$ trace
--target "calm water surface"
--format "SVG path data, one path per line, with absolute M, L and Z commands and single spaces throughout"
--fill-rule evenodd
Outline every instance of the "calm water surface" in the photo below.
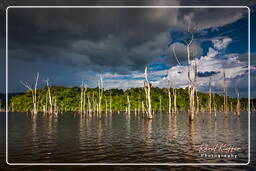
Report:
M 235 163 L 233 162 L 246 163 L 248 160 L 248 115 L 245 111 L 240 118 L 230 113 L 228 118 L 224 118 L 222 113 L 217 113 L 217 120 L 214 119 L 214 115 L 206 114 L 199 114 L 193 123 L 189 122 L 187 113 L 179 113 L 176 117 L 163 113 L 156 113 L 154 120 L 148 120 L 140 115 L 133 113 L 129 116 L 124 113 L 120 113 L 104 114 L 100 117 L 95 116 L 89 117 L 74 113 L 66 113 L 55 116 L 49 116 L 42 114 L 33 115 L 25 113 L 9 113 L 9 128 L 8 132 L 9 142 L 9 163 L 76 163 L 104 163 L 108 162 L 113 163 L 201 163 L 205 162 L 212 163 L 216 162 L 223 163 Z M 239 152 L 232 153 L 237 154 L 237 158 L 208 158 L 202 157 L 198 147 L 202 144 L 217 145 L 223 143 L 241 148 Z

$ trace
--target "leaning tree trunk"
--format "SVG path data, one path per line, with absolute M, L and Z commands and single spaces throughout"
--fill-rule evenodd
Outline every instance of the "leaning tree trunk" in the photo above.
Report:
M 31 91 L 32 95 L 32 101 L 33 105 L 32 114 L 36 114 L 38 113 L 37 106 L 37 86 L 39 77 L 39 73 L 37 73 L 35 84 L 34 89 L 31 88 L 30 84 L 26 82 L 20 81 L 22 85 Z
M 151 95 L 150 97 L 151 89 L 151 84 L 148 80 L 147 71 L 147 67 L 145 67 L 145 71 L 144 75 L 145 79 L 144 83 L 144 87 L 146 98 L 146 104 L 147 108 L 146 110 L 148 119 L 152 119 L 153 117 L 152 113 L 151 100 Z

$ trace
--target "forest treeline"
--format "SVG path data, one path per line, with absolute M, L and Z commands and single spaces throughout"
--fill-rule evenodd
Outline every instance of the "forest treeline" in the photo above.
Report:
M 127 90 L 117 89 L 104 90 L 101 101 L 101 111 L 109 111 L 107 110 L 115 111 L 123 111 L 127 110 L 128 103 L 127 98 L 129 96 L 130 108 L 131 111 L 138 111 L 142 110 L 142 105 L 145 100 L 145 92 L 143 88 L 132 88 Z M 75 87 L 51 86 L 51 90 L 52 96 L 55 101 L 55 104 L 59 111 L 79 111 L 81 107 L 80 99 L 81 93 L 81 87 Z M 152 111 L 168 111 L 169 106 L 168 97 L 168 88 L 162 88 L 152 87 L 151 91 L 151 95 Z M 26 92 L 22 95 L 18 95 L 10 97 L 9 108 L 10 111 L 20 111 L 18 112 L 30 111 L 33 109 L 33 105 L 31 89 Z M 189 98 L 188 89 L 178 88 L 180 89 L 176 89 L 177 103 L 177 111 L 189 111 Z M 88 103 L 92 109 L 96 106 L 99 100 L 98 97 L 98 88 L 87 88 L 85 95 L 86 101 L 83 106 L 88 109 Z M 196 100 L 197 111 L 207 111 L 209 107 L 209 94 L 207 93 L 197 92 L 197 102 Z M 39 111 L 43 111 L 44 107 L 47 102 L 47 87 L 37 90 L 37 107 Z M 223 111 L 223 95 L 214 94 L 215 96 L 215 105 L 217 111 Z M 232 98 L 228 97 L 228 111 L 235 111 L 236 105 L 236 98 Z M 241 107 L 241 111 L 246 111 L 248 107 L 248 98 L 240 98 Z M 171 92 L 173 92 L 171 87 Z

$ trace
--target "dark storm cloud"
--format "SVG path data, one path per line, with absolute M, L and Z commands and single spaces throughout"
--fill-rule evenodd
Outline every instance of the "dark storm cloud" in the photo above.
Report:
M 32 61 L 42 61 L 72 66 L 94 71 L 101 72 L 108 70 L 121 73 L 131 70 L 142 70 L 144 66 L 150 64 L 156 57 L 171 52 L 164 50 L 170 41 L 169 32 L 175 29 L 184 29 L 184 15 L 191 13 L 195 14 L 195 19 L 200 16 L 205 16 L 202 23 L 207 28 L 215 25 L 207 22 L 212 16 L 204 15 L 209 11 L 201 9 L 200 10 L 190 9 L 185 10 L 179 9 L 21 9 L 11 8 L 9 11 L 9 58 Z M 235 17 L 229 15 L 223 20 L 221 24 L 226 24 L 234 21 L 240 18 L 242 12 L 237 9 Z M 185 53 L 177 48 L 177 54 L 181 56 Z M 198 56 L 202 51 L 197 44 Z M 228 13 L 222 10 L 218 12 L 222 14 Z M 178 5 L 178 2 L 173 1 L 172 5 Z M 174 60 L 168 62 L 176 64 Z M 150 1 L 151 5 L 156 1 Z M 215 26 L 221 26 L 218 22 Z M 174 59 L 173 57 L 168 59 Z
M 21 9 L 11 8 L 9 11 L 9 48 L 10 52 L 9 57 L 25 60 L 40 60 L 48 62 L 54 62 L 68 65 L 72 65 L 94 70 L 98 66 L 102 66 L 102 68 L 110 69 L 116 66 L 126 66 L 133 70 L 136 70 L 152 61 L 154 57 L 161 55 L 161 50 L 168 42 L 168 31 L 171 25 L 175 25 L 175 16 L 177 13 L 177 9 L 168 10 L 168 9 L 111 9 Z M 173 16 L 171 19 L 166 16 Z

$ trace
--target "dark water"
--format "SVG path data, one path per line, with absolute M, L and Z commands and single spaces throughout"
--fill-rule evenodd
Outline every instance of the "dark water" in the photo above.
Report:
M 73 113 L 66 113 L 55 116 L 48 116 L 41 114 L 35 116 L 25 113 L 9 113 L 8 145 L 8 161 L 11 163 L 167 163 L 246 163 L 248 160 L 248 115 L 246 112 L 241 114 L 240 118 L 230 114 L 228 118 L 224 118 L 222 113 L 217 113 L 217 120 L 214 119 L 214 115 L 206 114 L 199 114 L 193 123 L 189 123 L 188 114 L 184 113 L 179 113 L 176 117 L 163 113 L 158 113 L 153 120 L 149 120 L 133 113 L 129 116 L 123 113 L 104 114 L 100 117 L 95 116 L 91 117 L 86 117 Z M 242 149 L 231 154 L 237 155 L 237 158 L 210 158 L 202 157 L 199 148 L 201 144 L 217 145 L 224 144 L 231 145 Z M 1 113 L 1 137 L 5 136 L 3 131 L 5 126 L 4 121 L 4 113 Z M 200 168 L 216 170 L 214 166 L 200 166 Z M 1 157 L 5 156 L 5 152 L 1 150 Z M 132 166 L 122 166 L 130 170 Z M 1 149 L 4 145 L 4 141 L 1 141 Z M 255 115 L 250 118 L 255 121 Z M 237 168 L 243 169 L 244 165 Z M 253 137 L 251 141 L 256 141 Z M 120 166 L 110 166 L 115 168 Z M 159 166 L 160 169 L 165 166 Z M 255 153 L 254 149 L 251 153 Z M 212 154 L 210 151 L 206 153 Z M 251 166 L 251 169 L 256 167 Z

